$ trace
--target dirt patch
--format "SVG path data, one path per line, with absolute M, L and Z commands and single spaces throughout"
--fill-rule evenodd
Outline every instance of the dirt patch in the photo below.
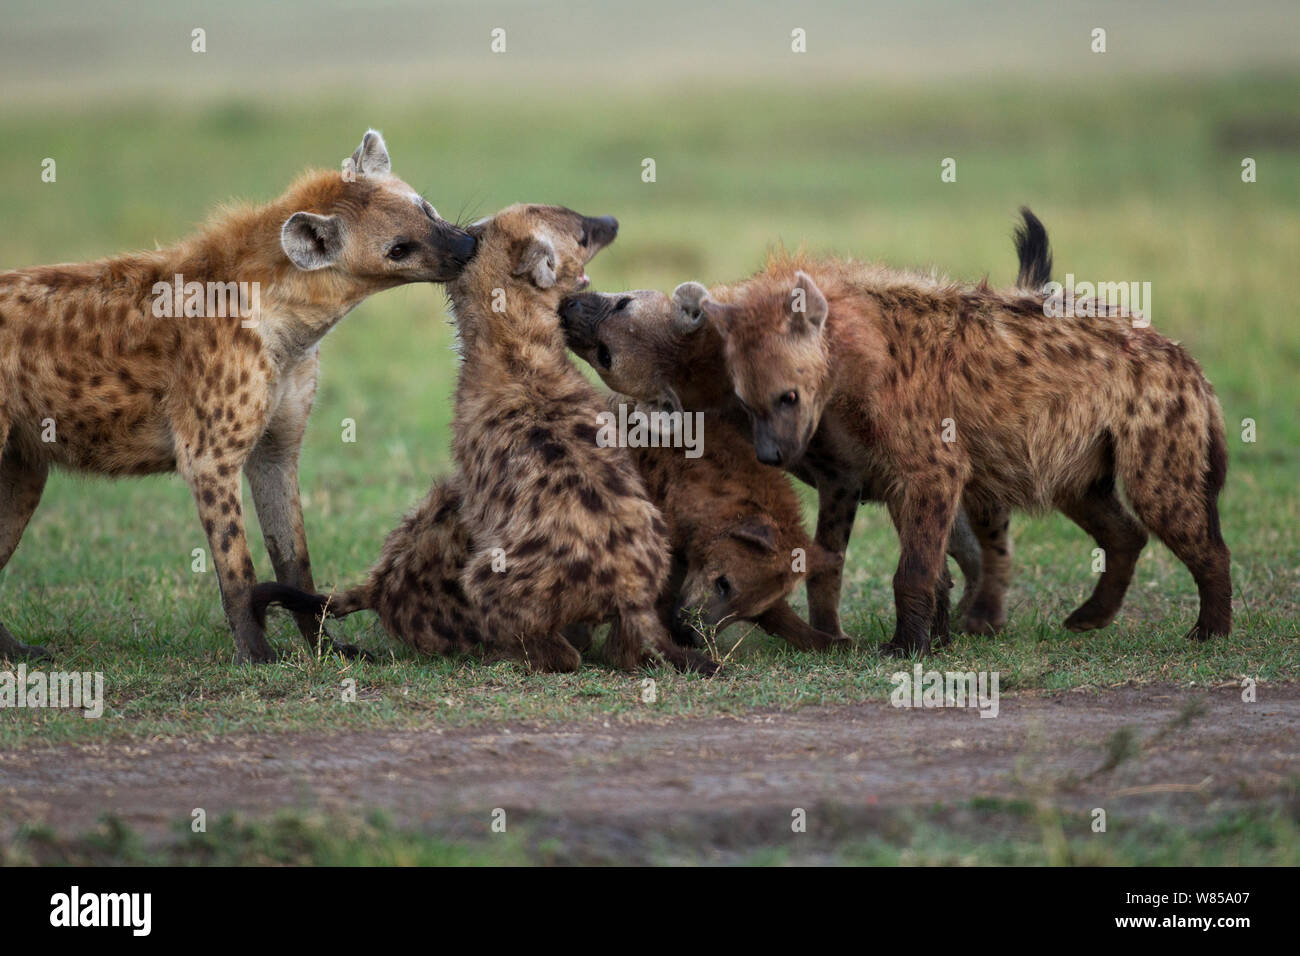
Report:
M 504 808 L 512 820 L 549 819 L 562 831 L 566 825 L 601 826 L 611 842 L 687 823 L 713 832 L 789 831 L 792 808 L 834 807 L 847 823 L 866 826 L 877 811 L 962 803 L 976 797 L 1040 800 L 1073 812 L 1103 805 L 1109 814 L 1157 811 L 1170 820 L 1194 819 L 1211 806 L 1278 801 L 1300 779 L 1300 686 L 1260 686 L 1256 703 L 1244 703 L 1239 688 L 1140 687 L 1044 696 L 1003 696 L 998 717 L 984 720 L 972 709 L 902 710 L 880 700 L 853 706 L 755 714 L 733 719 L 679 720 L 657 725 L 596 723 L 475 729 L 170 739 L 21 750 L 0 755 L 0 833 L 37 822 L 70 832 L 88 829 L 105 813 L 114 813 L 147 836 L 161 837 L 199 806 L 213 819 L 229 812 L 260 817 L 287 808 L 350 813 L 386 810 L 398 824 L 457 835 L 485 834 L 494 808 Z M 1134 755 L 1099 773 L 1125 727 L 1131 728 Z

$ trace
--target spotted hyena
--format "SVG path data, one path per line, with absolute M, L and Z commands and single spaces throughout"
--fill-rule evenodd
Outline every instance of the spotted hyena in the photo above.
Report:
M 691 458 L 673 443 L 673 410 L 636 408 L 635 412 L 662 421 L 654 441 L 630 449 L 652 499 L 668 522 L 672 568 L 660 601 L 661 618 L 679 643 L 696 644 L 700 632 L 717 633 L 738 622 L 749 621 L 803 650 L 823 650 L 846 641 L 811 627 L 796 614 L 786 599 L 805 577 L 842 565 L 843 554 L 831 553 L 809 538 L 802 523 L 799 501 L 783 471 L 757 463 L 747 435 L 718 412 L 702 413 L 702 455 Z M 612 408 L 632 401 L 624 396 L 612 396 Z
M 604 648 L 610 663 L 628 670 L 661 659 L 678 667 L 713 671 L 709 659 L 673 644 L 654 611 L 668 568 L 665 527 L 625 449 L 597 443 L 597 415 L 606 404 L 568 358 L 557 312 L 561 297 L 586 286 L 585 264 L 617 235 L 617 222 L 610 217 L 590 218 L 560 207 L 517 204 L 470 228 L 479 245 L 476 256 L 449 288 L 462 350 L 452 434 L 463 517 L 473 548 L 460 581 L 468 601 L 481 612 L 484 640 L 492 653 L 518 657 L 543 670 L 573 670 L 580 665 L 580 652 L 565 634 L 606 621 L 614 623 Z
M 775 259 L 761 275 L 717 294 L 702 294 L 695 306 L 722 338 L 730 382 L 752 416 L 754 442 L 762 460 L 822 462 L 844 476 L 867 476 L 881 490 L 900 536 L 902 554 L 894 582 L 898 624 L 890 649 L 907 654 L 929 650 L 937 578 L 950 525 L 962 504 L 973 514 L 1016 508 L 1058 508 L 1093 536 L 1105 553 L 1106 566 L 1091 597 L 1065 621 L 1075 631 L 1105 627 L 1117 614 L 1150 528 L 1190 569 L 1200 590 L 1200 614 L 1189 636 L 1199 640 L 1228 633 L 1231 625 L 1229 553 L 1220 533 L 1217 501 L 1228 467 L 1219 401 L 1195 362 L 1182 347 L 1125 316 L 1047 318 L 1043 292 L 998 291 L 839 260 Z M 1120 479 L 1138 520 L 1125 509 L 1116 491 Z M 841 534 L 846 540 L 852 516 L 846 508 Z
M 720 410 L 733 422 L 748 428 L 748 414 L 736 399 L 726 367 L 722 336 L 704 321 L 697 304 L 704 291 L 697 283 L 683 283 L 671 298 L 654 290 L 607 294 L 588 292 L 568 297 L 560 308 L 568 346 L 589 363 L 612 389 L 645 400 L 673 404 L 688 409 Z M 1009 508 L 990 504 L 968 518 L 965 508 L 960 509 L 949 536 L 948 549 L 962 571 L 966 584 L 956 611 L 961 631 L 993 634 L 1005 624 L 1004 598 L 1010 570 Z M 784 465 L 797 477 L 821 490 L 817 540 L 825 545 L 848 541 L 843 525 L 852 500 L 839 475 L 828 473 L 817 458 L 809 458 Z M 1045 227 L 1028 209 L 1022 209 L 1023 222 L 1014 233 L 1019 266 L 1018 287 L 1041 289 L 1050 278 L 1052 263 Z M 810 610 L 815 625 L 838 628 L 839 571 L 811 575 Z M 937 631 L 945 630 L 947 582 L 941 579 L 937 602 Z M 883 500 L 883 492 L 869 483 L 859 490 L 857 501 Z
M 249 597 L 256 575 L 245 537 L 240 472 L 247 476 L 277 579 L 310 590 L 312 579 L 297 484 L 297 457 L 317 383 L 319 340 L 349 311 L 374 292 L 411 282 L 446 282 L 456 277 L 475 251 L 475 238 L 439 218 L 432 206 L 391 172 L 389 155 L 380 134 L 370 130 L 340 172 L 308 172 L 274 203 L 230 211 L 175 247 L 88 263 L 37 267 L 0 274 L 0 568 L 8 560 L 39 501 L 50 465 L 115 476 L 177 471 L 192 489 L 215 565 L 239 660 L 268 661 L 275 656 L 250 608 Z M 0 625 L 0 657 L 44 653 L 19 642 Z M 310 614 L 297 619 L 308 644 L 315 645 L 319 629 Z
M 832 636 L 814 630 L 793 611 L 786 599 L 803 577 L 843 560 L 809 540 L 800 520 L 798 501 L 783 472 L 766 466 L 738 467 L 740 461 L 754 458 L 747 437 L 716 415 L 707 415 L 703 431 L 709 454 L 693 459 L 667 444 L 628 449 L 652 500 L 665 519 L 672 565 L 656 604 L 661 621 L 679 645 L 698 645 L 698 627 L 718 632 L 739 621 L 750 621 L 801 649 L 825 649 L 837 643 Z M 339 618 L 363 610 L 375 610 L 388 633 L 421 653 L 441 655 L 485 652 L 483 617 L 467 598 L 460 582 L 472 548 L 461 514 L 462 496 L 454 477 L 437 481 L 424 501 L 387 537 L 381 556 L 362 585 L 333 594 L 312 594 L 276 583 L 260 583 L 253 591 L 254 612 L 261 618 L 267 605 L 278 603 L 298 613 Z M 565 638 L 581 650 L 590 642 L 589 627 L 574 626 Z M 631 399 L 610 396 L 612 410 Z

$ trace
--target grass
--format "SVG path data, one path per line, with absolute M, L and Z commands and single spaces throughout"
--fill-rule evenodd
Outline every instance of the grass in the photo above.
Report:
M 1300 862 L 1300 821 L 1291 808 L 1217 810 L 1188 825 L 1147 813 L 1109 822 L 1105 832 L 1093 832 L 1091 814 L 1043 809 L 1023 800 L 978 799 L 961 803 L 864 814 L 830 805 L 813 809 L 815 824 L 805 833 L 791 833 L 785 808 L 774 808 L 769 820 L 751 819 L 737 830 L 735 820 L 716 828 L 705 822 L 667 824 L 652 831 L 629 825 L 612 841 L 608 831 L 621 825 L 527 815 L 503 833 L 492 833 L 482 820 L 462 824 L 455 833 L 398 827 L 382 814 L 340 816 L 288 809 L 267 820 L 252 820 L 232 815 L 213 821 L 205 832 L 193 833 L 190 819 L 178 820 L 169 838 L 148 840 L 119 818 L 108 816 L 92 831 L 67 835 L 46 827 L 27 827 L 0 847 L 0 865 L 144 866 L 245 865 L 407 866 L 446 865 L 741 864 L 755 866 L 826 864 L 907 866 L 1042 865 L 1108 866 L 1269 865 L 1293 866 Z
M 1087 87 L 881 90 L 847 86 L 810 93 L 766 87 L 593 91 L 580 110 L 563 98 L 527 102 L 475 93 L 437 104 L 404 98 L 373 108 L 324 101 L 272 107 L 242 100 L 186 109 L 137 103 L 48 113 L 7 108 L 0 131 L 15 147 L 0 154 L 0 203 L 13 227 L 0 232 L 0 267 L 84 259 L 179 238 L 225 198 L 270 199 L 306 164 L 335 166 L 370 124 L 384 129 L 398 171 L 449 216 L 478 216 L 514 200 L 554 201 L 623 221 L 622 238 L 590 268 L 598 288 L 669 287 L 690 277 L 715 282 L 746 274 L 778 240 L 1008 284 L 1016 271 L 1009 235 L 1017 205 L 1030 204 L 1050 229 L 1060 276 L 1152 281 L 1155 326 L 1186 343 L 1217 386 L 1229 425 L 1231 463 L 1221 522 L 1234 556 L 1237 627 L 1231 638 L 1196 647 L 1181 638 L 1196 616 L 1196 592 L 1187 571 L 1159 544 L 1146 549 L 1120 621 L 1100 634 L 1072 635 L 1058 624 L 1089 590 L 1092 541 L 1061 517 L 1016 518 L 1011 625 L 1000 639 L 963 638 L 936 659 L 941 669 L 1000 670 L 1003 691 L 1036 691 L 1142 682 L 1288 681 L 1300 671 L 1299 424 L 1295 373 L 1300 357 L 1291 275 L 1300 253 L 1300 177 L 1292 74 L 1193 81 L 1135 77 Z M 191 571 L 192 549 L 206 546 L 187 490 L 174 476 L 116 482 L 57 474 L 0 584 L 4 621 L 19 638 L 54 649 L 60 669 L 104 672 L 108 708 L 100 721 L 61 711 L 3 711 L 0 747 L 171 733 L 201 734 L 569 719 L 655 720 L 885 697 L 898 664 L 874 653 L 892 625 L 893 532 L 880 509 L 863 508 L 849 552 L 843 612 L 858 649 L 810 658 L 756 633 L 735 651 L 727 680 L 658 674 L 658 703 L 641 704 L 639 678 L 593 666 L 571 676 L 533 676 L 514 666 L 416 659 L 380 631 L 369 615 L 356 615 L 335 630 L 387 658 L 377 665 L 308 659 L 293 628 L 277 618 L 271 638 L 294 655 L 275 667 L 236 668 L 213 574 Z M 321 384 L 301 463 L 306 517 L 317 581 L 347 585 L 361 579 L 391 526 L 449 466 L 449 425 L 455 365 L 440 292 L 425 286 L 391 291 L 363 304 L 323 342 Z M 958 159 L 958 182 L 940 183 L 942 158 Z M 1241 183 L 1241 157 L 1257 160 L 1258 183 Z M 251 542 L 260 575 L 271 575 L 257 530 Z M 57 183 L 40 182 L 41 158 L 57 159 Z M 642 158 L 656 159 L 657 182 L 641 182 Z M 357 442 L 342 442 L 342 419 L 356 420 Z M 1254 419 L 1258 441 L 1239 441 L 1245 418 Z M 357 680 L 357 701 L 343 703 L 342 681 Z

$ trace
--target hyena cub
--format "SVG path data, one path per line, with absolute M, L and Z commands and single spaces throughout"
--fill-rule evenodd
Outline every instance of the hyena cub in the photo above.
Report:
M 238 660 L 267 661 L 276 657 L 248 604 L 256 573 L 246 542 L 241 497 L 241 471 L 247 475 L 277 580 L 309 590 L 313 587 L 296 477 L 299 449 L 316 388 L 319 340 L 350 310 L 377 291 L 412 282 L 445 282 L 457 276 L 475 250 L 474 237 L 440 219 L 431 205 L 390 171 L 390 158 L 380 135 L 371 130 L 340 172 L 308 172 L 275 202 L 225 213 L 196 235 L 171 248 L 88 263 L 37 267 L 0 274 L 0 569 L 7 562 L 39 500 L 50 465 L 116 476 L 178 471 L 193 492 L 216 567 L 225 612 L 234 633 Z M 16 641 L 0 624 L 0 657 L 45 653 Z M 319 632 L 314 618 L 300 614 L 297 623 L 313 648 Z
M 470 228 L 480 247 L 473 261 L 449 288 L 462 356 L 453 426 L 453 446 L 462 498 L 461 512 L 473 549 L 460 581 L 468 600 L 481 613 L 484 639 L 494 652 L 520 657 L 542 670 L 572 670 L 580 666 L 580 653 L 565 633 L 608 621 L 614 622 L 604 649 L 611 663 L 628 670 L 661 658 L 678 667 L 714 671 L 709 659 L 673 644 L 654 610 L 668 570 L 665 526 L 625 449 L 597 443 L 597 415 L 608 407 L 568 358 L 556 311 L 563 296 L 587 285 L 584 265 L 617 235 L 616 220 L 589 218 L 560 207 L 517 204 Z
M 1107 626 L 1117 613 L 1150 528 L 1192 572 L 1200 592 L 1200 614 L 1189 636 L 1198 640 L 1229 633 L 1231 622 L 1229 552 L 1220 534 L 1217 499 L 1227 474 L 1224 428 L 1219 401 L 1194 360 L 1178 345 L 1124 316 L 1046 318 L 1043 292 L 1000 292 L 843 261 L 786 260 L 729 292 L 727 302 L 703 294 L 697 306 L 723 339 L 731 383 L 753 416 L 755 443 L 783 461 L 801 461 L 815 450 L 846 475 L 875 475 L 900 535 L 902 555 L 894 581 L 898 624 L 890 649 L 905 653 L 928 651 L 935 590 L 949 527 L 962 503 L 973 513 L 1006 508 L 1058 508 L 1090 534 L 1105 552 L 1106 567 L 1091 597 L 1065 623 L 1075 631 Z M 1118 477 L 1139 520 L 1134 520 L 1116 494 Z
M 786 599 L 804 577 L 840 565 L 843 558 L 810 540 L 802 524 L 799 502 L 786 476 L 780 470 L 756 463 L 747 436 L 718 413 L 703 414 L 704 455 L 692 459 L 666 440 L 631 450 L 648 492 L 667 520 L 672 566 L 667 585 L 660 597 L 660 614 L 675 640 L 686 645 L 699 643 L 698 627 L 717 634 L 738 621 L 750 621 L 802 650 L 824 650 L 845 640 L 813 629 L 796 614 Z M 632 401 L 624 396 L 612 396 L 611 408 Z M 648 416 L 672 415 L 665 411 L 637 409 Z M 668 428 L 660 428 L 662 438 L 669 439 Z

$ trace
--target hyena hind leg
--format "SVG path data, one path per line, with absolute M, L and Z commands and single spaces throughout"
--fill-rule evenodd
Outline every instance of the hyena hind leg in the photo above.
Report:
M 508 612 L 497 606 L 491 606 L 483 610 L 481 628 L 486 656 L 489 660 L 510 659 L 526 663 L 532 670 L 545 673 L 578 671 L 582 664 L 581 654 L 559 633 L 537 630 L 537 623 Z
M 1059 503 L 1060 510 L 1093 538 L 1103 551 L 1105 565 L 1092 595 L 1064 621 L 1064 627 L 1072 631 L 1083 631 L 1103 628 L 1110 624 L 1120 609 L 1134 572 L 1137 561 L 1148 540 L 1147 533 L 1120 501 L 1115 491 L 1113 476 L 1109 476 L 1093 483 L 1080 497 Z
M 1224 482 L 1227 464 L 1221 421 L 1216 421 L 1217 410 L 1205 409 L 1206 423 L 1193 413 L 1165 430 L 1168 445 L 1162 470 L 1142 466 L 1152 455 L 1151 449 L 1137 447 L 1133 439 L 1119 447 L 1119 465 L 1126 492 L 1139 520 L 1175 553 L 1193 575 L 1198 588 L 1200 603 L 1198 620 L 1187 636 L 1196 641 L 1229 634 L 1231 627 L 1231 601 L 1230 554 L 1221 534 L 1217 501 Z M 1190 449 L 1204 448 L 1204 454 L 1187 454 Z
M 48 472 L 47 464 L 24 462 L 13 450 L 0 456 L 0 571 L 4 568 L 14 552 L 29 521 L 40 501 Z M 45 659 L 51 656 L 47 650 L 39 646 L 24 644 L 16 638 L 0 623 L 0 659 Z M 8 429 L 0 429 L 0 449 L 5 444 Z
M 1193 640 L 1206 640 L 1216 636 L 1225 636 L 1231 632 L 1231 601 L 1230 552 L 1218 531 L 1218 509 L 1216 500 L 1203 501 L 1188 495 L 1180 484 L 1171 482 L 1162 486 L 1128 488 L 1130 498 L 1140 519 L 1187 567 L 1197 584 L 1200 606 L 1196 623 L 1186 636 Z

